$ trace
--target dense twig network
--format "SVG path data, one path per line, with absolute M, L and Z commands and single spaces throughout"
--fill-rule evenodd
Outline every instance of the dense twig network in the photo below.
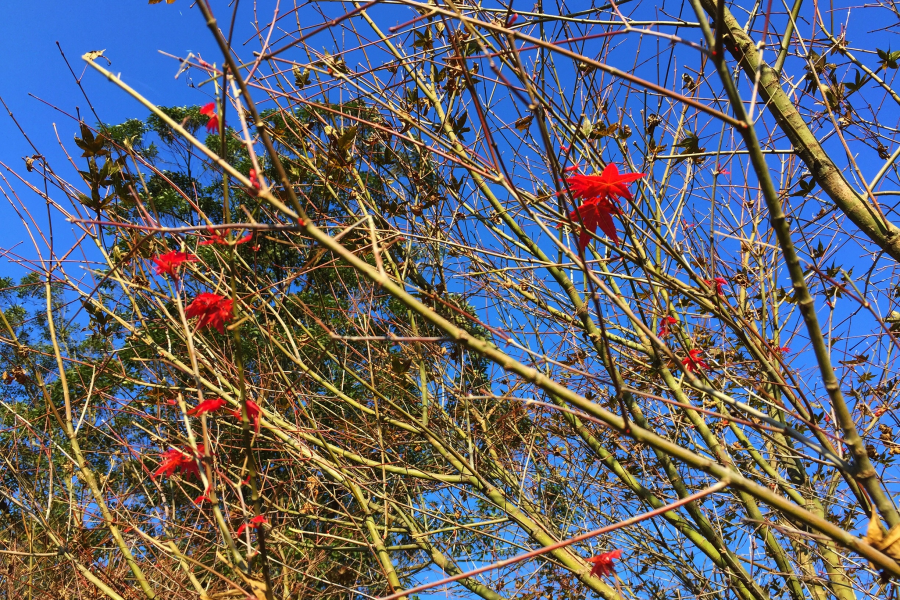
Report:
M 900 55 L 863 34 L 899 14 L 892 3 L 845 8 L 805 3 L 544 3 L 380 0 L 226 5 L 195 3 L 221 51 L 220 57 L 178 56 L 172 68 L 198 88 L 196 107 L 157 107 L 92 52 L 82 57 L 115 93 L 148 111 L 147 119 L 116 124 L 74 119 L 75 142 L 62 141 L 70 164 L 53 164 L 37 150 L 0 185 L 34 245 L 4 254 L 28 273 L 2 290 L 3 442 L 1 581 L 9 598 L 412 598 L 427 594 L 488 598 L 896 598 L 900 568 L 896 420 L 900 232 L 896 224 L 899 95 L 892 89 Z M 253 14 L 258 50 L 234 37 L 234 20 Z M 62 225 L 76 232 L 72 245 L 59 243 Z

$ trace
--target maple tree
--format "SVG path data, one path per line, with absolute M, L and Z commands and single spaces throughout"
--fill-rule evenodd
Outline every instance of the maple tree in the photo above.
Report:
M 708 598 L 817 600 L 896 596 L 900 571 L 896 422 L 899 233 L 896 226 L 896 53 L 854 23 L 894 7 L 727 4 L 697 3 L 586 5 L 449 2 L 296 6 L 296 31 L 283 15 L 252 25 L 262 45 L 253 53 L 230 38 L 250 8 L 203 2 L 180 8 L 200 13 L 220 53 L 216 64 L 188 54 L 174 64 L 196 106 L 157 107 L 93 52 L 85 55 L 88 75 L 148 117 L 114 125 L 72 121 L 71 163 L 34 153 L 9 186 L 12 198 L 27 194 L 77 233 L 72 248 L 25 219 L 37 256 L 7 253 L 15 268 L 32 272 L 0 285 L 2 386 L 0 510 L 7 596 L 83 598 L 420 598 L 435 594 L 486 598 Z M 845 24 L 828 21 L 838 10 L 854 15 Z

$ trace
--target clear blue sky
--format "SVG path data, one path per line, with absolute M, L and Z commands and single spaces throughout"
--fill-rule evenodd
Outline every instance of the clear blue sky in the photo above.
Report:
M 59 53 L 56 42 L 61 45 L 77 74 L 81 74 L 84 68 L 80 56 L 88 50 L 106 49 L 106 55 L 113 61 L 111 69 L 122 74 L 125 79 L 140 92 L 161 104 L 201 101 L 200 93 L 188 87 L 183 77 L 176 81 L 177 61 L 159 54 L 159 50 L 183 56 L 192 51 L 205 53 L 211 62 L 217 57 L 213 41 L 197 9 L 190 9 L 190 0 L 180 0 L 174 4 L 147 5 L 146 0 L 111 0 L 71 1 L 49 0 L 38 5 L 30 3 L 5 3 L 0 24 L 0 50 L 5 60 L 0 93 L 27 130 L 41 140 L 49 140 L 47 131 L 51 122 L 64 123 L 66 119 L 28 96 L 30 92 L 70 111 L 76 106 L 85 107 L 85 102 Z M 146 112 L 92 72 L 84 80 L 84 85 L 102 118 L 108 121 L 120 120 Z M 0 153 L 4 161 L 11 157 L 18 157 L 13 125 L 7 118 L 0 121 L 3 144 Z
M 58 41 L 78 77 L 84 73 L 84 63 L 79 57 L 86 51 L 104 49 L 112 62 L 111 69 L 142 94 L 160 105 L 200 104 L 208 100 L 208 88 L 192 89 L 184 75 L 174 80 L 179 65 L 175 60 L 160 54 L 160 50 L 180 56 L 199 52 L 210 62 L 221 62 L 213 40 L 198 9 L 190 7 L 190 0 L 179 0 L 173 4 L 148 5 L 147 0 L 47 0 L 37 3 L 4 1 L 0 26 L 0 54 L 5 59 L 0 80 L 0 95 L 40 152 L 46 155 L 52 166 L 72 183 L 81 183 L 59 147 L 53 125 L 57 126 L 60 138 L 71 151 L 77 123 L 29 95 L 33 94 L 71 114 L 79 108 L 86 121 L 93 125 L 95 120 L 57 48 Z M 145 118 L 148 112 L 96 73 L 85 73 L 82 83 L 96 110 L 104 122 L 116 123 L 134 117 Z M 23 158 L 34 152 L 6 113 L 0 109 L 0 161 L 20 173 L 25 173 Z M 29 238 L 5 199 L 0 198 L 0 248 L 7 249 Z M 2 173 L 29 208 L 41 208 L 34 213 L 46 215 L 42 202 L 1 166 Z M 246 3 L 235 40 L 239 47 L 251 33 L 252 4 Z M 213 3 L 226 22 L 231 13 L 225 1 Z M 0 258 L 0 276 L 16 272 Z M 36 186 L 42 180 L 33 172 L 28 180 Z M 35 255 L 30 243 L 21 250 L 28 256 Z M 5 191 L 9 186 L 0 182 Z

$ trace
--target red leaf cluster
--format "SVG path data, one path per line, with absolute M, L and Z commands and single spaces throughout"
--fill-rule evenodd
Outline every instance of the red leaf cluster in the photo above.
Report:
M 232 310 L 233 308 L 233 301 L 217 294 L 205 292 L 198 295 L 190 305 L 186 308 L 185 313 L 188 318 L 198 317 L 198 328 L 202 328 L 208 326 L 212 326 L 221 333 L 224 333 L 224 325 L 233 318 Z
M 598 556 L 586 559 L 594 565 L 591 571 L 591 575 L 601 577 L 615 573 L 615 570 L 613 560 L 621 557 L 622 551 L 617 549 L 612 551 L 600 554 Z
M 665 316 L 660 322 L 659 330 L 657 334 L 659 338 L 664 338 L 671 334 L 671 327 L 679 322 L 677 319 L 671 316 Z
M 157 256 L 152 259 L 156 266 L 155 271 L 157 275 L 167 274 L 177 279 L 178 275 L 177 269 L 181 268 L 184 263 L 189 262 L 195 262 L 198 260 L 196 256 L 178 251 L 171 251 Z
M 620 198 L 633 199 L 632 195 L 628 189 L 626 184 L 630 183 L 646 176 L 646 173 L 624 173 L 620 174 L 615 164 L 610 163 L 600 175 L 575 175 L 568 177 L 566 181 L 574 197 L 583 199 L 604 198 L 615 200 Z
M 710 368 L 708 364 L 702 359 L 702 351 L 697 348 L 690 350 L 687 357 L 684 358 L 681 362 L 684 368 L 687 372 L 692 373 L 699 369 L 704 371 Z
M 198 404 L 195 408 L 187 412 L 188 415 L 193 416 L 198 416 L 218 410 L 227 404 L 227 402 L 220 398 L 215 398 L 211 399 L 207 399 Z
M 253 424 L 256 432 L 258 435 L 260 428 L 260 416 L 261 410 L 258 404 L 251 400 L 247 400 L 246 402 L 248 417 Z M 231 410 L 232 416 L 238 420 L 242 419 L 242 413 L 241 409 Z
M 199 443 L 196 448 L 198 453 L 195 457 L 189 448 L 184 450 L 172 449 L 166 452 L 161 455 L 162 461 L 157 470 L 150 477 L 155 478 L 161 476 L 170 476 L 178 471 L 186 475 L 192 474 L 199 477 L 199 469 L 195 458 L 205 455 L 205 446 Z
M 218 130 L 219 124 L 218 116 L 215 112 L 215 103 L 211 102 L 203 106 L 200 111 L 201 114 L 209 116 L 206 126 L 207 132 L 211 133 Z
M 644 173 L 620 173 L 614 164 L 609 164 L 600 175 L 574 175 L 567 177 L 566 181 L 574 197 L 586 200 L 568 216 L 572 221 L 582 223 L 582 228 L 578 244 L 579 250 L 583 251 L 590 241 L 591 235 L 598 227 L 616 244 L 620 243 L 611 215 L 621 215 L 621 210 L 614 202 L 621 198 L 634 199 L 626 184 L 646 176 Z
M 708 286 L 713 287 L 714 285 L 717 295 L 724 296 L 724 287 L 727 283 L 727 280 L 721 277 L 717 277 L 711 280 L 703 280 Z
M 619 242 L 615 225 L 612 220 L 612 215 L 622 214 L 617 205 L 605 198 L 594 198 L 585 202 L 568 216 L 573 222 L 582 224 L 582 229 L 579 236 L 578 247 L 582 252 L 590 242 L 591 235 L 599 227 L 617 246 Z

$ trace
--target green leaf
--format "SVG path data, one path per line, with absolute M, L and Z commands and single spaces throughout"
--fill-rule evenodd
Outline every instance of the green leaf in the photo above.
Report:
M 465 125 L 467 118 L 467 114 L 463 113 L 455 118 L 451 117 L 449 119 L 450 124 L 454 134 L 462 140 L 464 140 L 464 133 L 471 131 L 471 129 Z
M 409 371 L 412 363 L 412 359 L 399 356 L 391 356 L 391 368 L 394 373 L 399 374 L 403 374 Z
M 514 122 L 514 126 L 519 130 L 524 132 L 528 130 L 534 118 L 534 115 L 527 115 L 522 117 Z
M 430 28 L 426 27 L 424 31 L 422 32 L 415 30 L 412 32 L 416 35 L 416 39 L 413 44 L 413 47 L 421 48 L 426 51 L 429 51 L 433 49 L 433 39 Z
M 295 80 L 295 84 L 298 89 L 302 89 L 306 85 L 309 83 L 311 75 L 309 69 L 305 69 L 301 71 L 300 67 L 297 65 L 292 66 L 292 70 Z
M 352 144 L 356 136 L 358 130 L 358 126 L 352 126 L 343 131 L 341 135 L 336 141 L 336 145 L 339 151 L 346 152 Z
M 582 122 L 579 130 L 582 136 L 586 138 L 591 134 L 593 129 L 593 125 L 591 124 L 590 120 L 585 117 Z
M 682 148 L 680 155 L 700 154 L 705 151 L 705 148 L 699 146 L 699 137 L 695 134 L 689 131 L 685 131 L 685 137 L 680 141 L 672 146 Z M 675 160 L 676 165 L 683 160 L 686 160 L 683 157 Z M 696 157 L 695 160 L 701 157 Z
M 855 70 L 855 78 L 853 82 L 845 84 L 846 88 L 850 93 L 854 93 L 858 91 L 867 83 L 872 79 L 868 75 L 862 76 L 859 70 Z
M 619 126 L 618 124 L 614 123 L 606 125 L 601 122 L 594 125 L 589 136 L 592 139 L 601 139 L 608 136 L 614 136 Z
M 818 247 L 814 249 L 811 253 L 811 257 L 815 259 L 822 257 L 826 253 L 826 249 L 823 245 L 821 239 L 818 242 Z
M 898 69 L 898 59 L 900 59 L 900 51 L 885 51 L 878 49 L 876 49 L 880 61 L 879 70 L 884 69 Z
M 790 194 L 791 197 L 799 196 L 804 197 L 808 195 L 815 188 L 816 184 L 814 180 L 801 179 L 798 183 L 798 190 Z
M 481 50 L 476 40 L 472 40 L 467 42 L 463 44 L 461 48 L 462 54 L 465 57 L 471 56 L 476 54 Z

